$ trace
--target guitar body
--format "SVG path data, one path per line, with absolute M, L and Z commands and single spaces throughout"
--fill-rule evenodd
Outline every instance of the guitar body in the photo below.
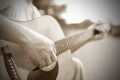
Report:
M 54 69 L 48 72 L 43 71 L 39 69 L 31 71 L 28 75 L 28 76 L 27 80 L 56 80 L 58 74 L 59 66 L 58 64 L 57 64 Z
M 45 79 L 40 77 L 44 76 L 42 75 L 47 73 L 46 72 L 43 72 L 40 70 L 39 69 L 34 71 L 32 70 L 36 68 L 31 61 L 31 59 L 29 57 L 19 45 L 8 42 L 3 41 L 2 43 L 4 43 L 1 45 L 8 44 L 10 47 L 10 49 L 13 54 L 12 53 L 15 62 L 17 65 L 19 69 L 18 69 L 20 72 L 20 74 L 22 78 L 22 80 L 28 80 L 26 79 L 31 80 L 73 80 L 75 72 L 75 67 L 70 50 L 66 51 L 60 55 L 58 57 L 58 64 L 54 70 L 49 73 L 48 72 L 47 74 L 48 78 Z M 59 25 L 56 21 L 56 20 L 49 16 L 42 16 L 39 18 L 35 19 L 31 21 L 23 22 L 17 22 L 24 25 L 29 28 L 30 28 L 35 31 L 46 36 L 52 40 L 55 41 L 59 40 L 65 37 L 64 34 L 61 29 Z M 47 76 L 45 75 L 44 75 L 45 77 Z M 29 77 L 28 75 L 29 73 Z

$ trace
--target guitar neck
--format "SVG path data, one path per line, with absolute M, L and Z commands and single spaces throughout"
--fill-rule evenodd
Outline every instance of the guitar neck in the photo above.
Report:
M 59 55 L 63 52 L 69 49 L 74 48 L 81 45 L 89 40 L 91 40 L 94 35 L 93 30 L 89 29 L 90 30 L 84 30 L 78 33 L 71 36 L 69 36 L 63 39 L 59 40 L 55 42 L 56 52 L 57 50 L 57 55 Z

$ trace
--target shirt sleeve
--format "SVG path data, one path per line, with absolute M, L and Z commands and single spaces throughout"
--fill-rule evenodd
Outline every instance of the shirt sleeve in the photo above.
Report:
M 0 0 L 0 11 L 8 7 L 14 0 Z

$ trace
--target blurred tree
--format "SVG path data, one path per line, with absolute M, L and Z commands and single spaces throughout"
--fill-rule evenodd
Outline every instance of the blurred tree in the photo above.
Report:
M 33 4 L 39 9 L 42 15 L 50 15 L 57 19 L 57 20 L 60 24 L 61 26 L 65 26 L 66 24 L 66 23 L 64 19 L 62 19 L 60 15 L 64 12 L 65 12 L 66 8 L 66 5 L 65 4 L 61 5 L 59 5 L 55 4 L 54 0 L 33 0 Z

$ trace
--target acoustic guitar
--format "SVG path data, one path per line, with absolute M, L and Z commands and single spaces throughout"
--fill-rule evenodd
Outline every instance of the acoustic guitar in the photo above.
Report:
M 3 42 L 11 47 L 10 48 L 10 49 L 12 53 L 13 58 L 15 62 L 19 68 L 19 70 L 22 70 L 21 74 L 20 72 L 22 78 L 20 79 L 25 80 L 75 80 L 75 69 L 76 67 L 74 62 L 72 58 L 71 51 L 73 49 L 75 49 L 81 46 L 86 42 L 90 41 L 94 37 L 94 33 L 92 29 L 88 29 L 80 32 L 76 34 L 66 37 L 65 36 L 56 20 L 49 16 L 43 16 L 41 17 L 30 21 L 24 22 L 16 22 L 22 24 L 41 34 L 42 34 L 54 41 L 57 53 L 56 55 L 58 56 L 58 62 L 56 66 L 52 71 L 48 72 L 43 71 L 38 68 L 38 66 L 36 66 L 34 62 L 24 51 L 19 45 L 11 43 L 12 42 Z

